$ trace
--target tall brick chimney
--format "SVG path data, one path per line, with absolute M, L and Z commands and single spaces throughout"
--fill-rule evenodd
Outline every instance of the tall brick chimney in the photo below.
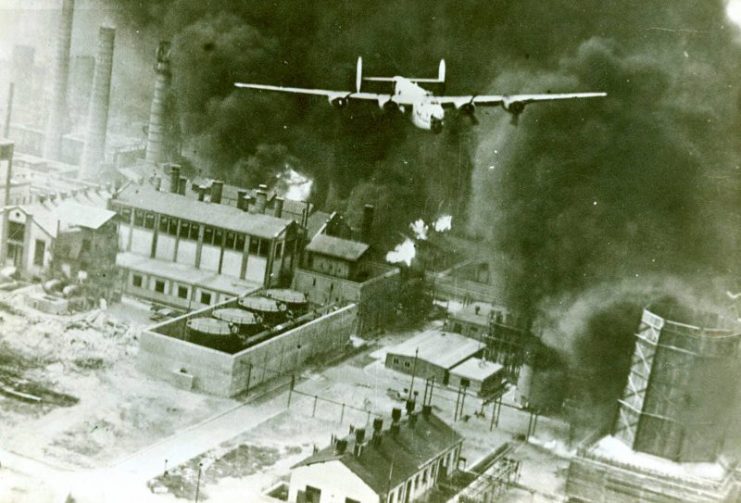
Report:
M 115 28 L 107 26 L 101 26 L 99 30 L 98 46 L 92 92 L 88 113 L 87 133 L 86 140 L 83 150 L 79 177 L 85 179 L 94 179 L 99 171 L 100 165 L 104 160 L 109 107 L 111 80 L 115 34 Z
M 59 160 L 61 152 L 61 142 L 66 120 L 66 102 L 69 72 L 71 38 L 74 13 L 74 0 L 62 0 L 62 7 L 57 32 L 53 71 L 52 91 L 50 103 L 50 111 L 46 126 L 43 153 L 46 158 Z
M 151 103 L 145 160 L 152 163 L 159 163 L 163 161 L 162 157 L 163 129 L 166 96 L 169 89 L 171 76 L 170 69 L 170 41 L 161 41 L 156 52 L 156 61 L 154 66 L 155 74 L 155 82 L 153 98 Z

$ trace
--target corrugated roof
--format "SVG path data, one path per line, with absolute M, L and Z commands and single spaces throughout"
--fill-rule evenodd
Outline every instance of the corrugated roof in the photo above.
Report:
M 451 369 L 449 373 L 473 380 L 482 381 L 500 372 L 504 367 L 500 364 L 476 358 L 470 358 Z
M 312 252 L 353 261 L 357 260 L 370 248 L 367 244 L 355 241 L 329 236 L 325 234 L 319 234 L 312 239 L 306 250 Z
M 81 204 L 68 200 L 64 200 L 56 209 L 55 213 L 62 222 L 72 226 L 79 226 L 95 230 L 100 228 L 103 225 L 115 217 L 116 213 L 109 210 Z
M 248 213 L 235 207 L 219 204 L 215 204 L 194 200 L 181 195 L 162 191 L 158 191 L 146 184 L 141 185 L 131 184 L 120 192 L 116 200 L 120 202 L 135 208 L 193 221 L 203 224 L 265 238 L 277 237 L 293 222 L 288 219 L 275 218 L 269 215 Z
M 420 471 L 421 467 L 447 450 L 458 444 L 463 439 L 454 429 L 432 413 L 428 415 L 418 414 L 415 424 L 411 426 L 408 420 L 401 422 L 399 433 L 395 435 L 388 430 L 382 431 L 380 444 L 376 445 L 371 441 L 372 431 L 366 429 L 366 442 L 359 456 L 354 456 L 355 436 L 347 437 L 348 445 L 344 454 L 336 454 L 334 446 L 329 446 L 298 463 L 296 467 L 339 460 L 378 494 L 384 494 Z
M 445 369 L 450 369 L 479 352 L 482 346 L 479 342 L 459 334 L 444 332 L 437 330 L 428 330 L 389 349 L 387 353 L 414 357 L 416 351 L 418 358 Z
M 33 203 L 19 206 L 19 208 L 28 214 L 32 215 L 34 222 L 52 237 L 57 237 L 57 228 L 80 227 L 96 229 L 114 217 L 115 213 L 105 209 L 107 193 L 99 194 L 91 189 L 77 193 L 68 199 Z

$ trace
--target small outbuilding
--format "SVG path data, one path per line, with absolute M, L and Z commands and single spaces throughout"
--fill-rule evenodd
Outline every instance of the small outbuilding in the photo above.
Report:
M 504 385 L 504 368 L 501 364 L 477 358 L 471 358 L 466 360 L 450 370 L 449 385 L 456 387 L 465 387 L 483 397 L 491 395 Z

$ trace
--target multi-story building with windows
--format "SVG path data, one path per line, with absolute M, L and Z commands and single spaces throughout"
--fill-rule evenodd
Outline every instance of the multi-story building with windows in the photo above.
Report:
M 110 208 L 119 214 L 119 251 L 116 264 L 124 270 L 125 292 L 156 302 L 189 309 L 210 305 L 260 287 L 277 286 L 288 281 L 301 244 L 302 228 L 292 220 L 214 202 L 195 200 L 173 192 L 164 192 L 145 183 L 127 185 L 110 201 Z

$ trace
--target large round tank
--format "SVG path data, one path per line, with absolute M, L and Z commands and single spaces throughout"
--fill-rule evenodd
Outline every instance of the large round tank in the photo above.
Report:
M 261 296 L 250 296 L 239 299 L 239 306 L 258 315 L 268 324 L 274 324 L 279 323 L 285 319 L 286 309 L 286 305 L 269 298 Z
M 718 326 L 718 317 L 681 313 L 674 307 L 670 312 L 673 317 L 682 319 L 682 324 L 659 316 L 654 309 L 645 309 L 636 336 L 636 345 L 627 386 L 620 402 L 620 412 L 615 427 L 615 434 L 636 450 L 682 462 L 714 462 L 719 453 L 730 419 L 731 404 L 736 394 L 738 351 L 741 334 L 738 325 L 727 328 L 709 328 L 703 325 L 709 323 Z
M 229 323 L 232 327 L 236 327 L 236 330 L 239 335 L 252 335 L 258 332 L 261 327 L 261 322 L 258 316 L 254 313 L 244 309 L 234 308 L 224 308 L 220 309 L 216 309 L 212 312 L 212 316 L 217 319 Z
M 265 291 L 265 296 L 286 305 L 288 310 L 295 314 L 303 314 L 306 312 L 308 304 L 306 296 L 304 293 L 295 290 L 287 289 L 269 289 Z
M 213 318 L 204 317 L 200 318 L 194 318 L 187 321 L 187 341 L 214 349 L 231 353 L 237 351 L 241 346 L 241 342 L 237 336 L 232 330 L 228 322 Z

